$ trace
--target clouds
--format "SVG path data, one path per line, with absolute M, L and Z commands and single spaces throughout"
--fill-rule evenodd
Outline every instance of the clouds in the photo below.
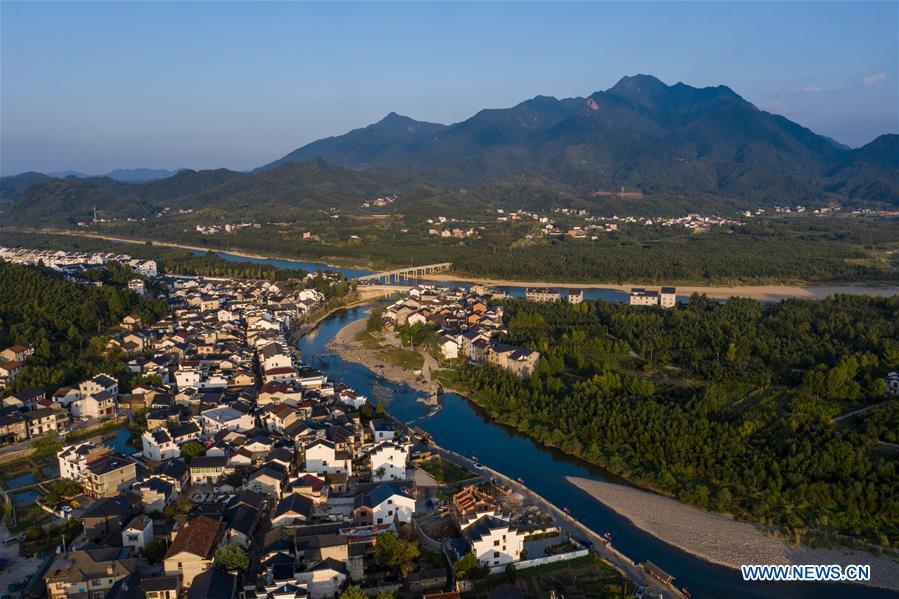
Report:
M 862 77 L 862 83 L 865 87 L 869 87 L 885 80 L 886 78 L 886 72 L 880 72 L 869 75 Z
M 818 84 L 802 85 L 792 83 L 775 86 L 763 91 L 763 95 L 770 97 L 816 94 L 828 91 L 838 91 L 836 90 L 830 90 Z

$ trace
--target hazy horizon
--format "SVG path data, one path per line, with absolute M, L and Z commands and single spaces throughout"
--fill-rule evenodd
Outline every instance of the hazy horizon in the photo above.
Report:
M 561 97 L 585 96 L 612 86 L 622 77 L 642 73 L 698 87 L 726 85 L 761 109 L 781 115 L 839 142 L 858 148 L 881 134 L 899 132 L 897 102 L 897 3 L 828 3 L 358 4 L 348 13 L 346 5 L 310 4 L 29 3 L 3 2 L 0 95 L 0 173 L 7 175 L 25 171 L 104 173 L 116 169 L 228 168 L 248 171 L 312 141 L 363 127 L 394 111 L 417 120 L 449 124 L 467 119 L 481 109 L 509 107 L 540 94 Z

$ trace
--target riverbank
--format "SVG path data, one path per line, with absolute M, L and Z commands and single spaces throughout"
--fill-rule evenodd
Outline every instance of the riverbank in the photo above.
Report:
M 386 288 L 357 287 L 355 295 L 347 301 L 331 306 L 327 306 L 312 314 L 310 319 L 301 326 L 291 332 L 289 342 L 294 345 L 298 339 L 312 331 L 324 320 L 337 312 L 368 304 L 377 299 L 391 295 L 394 292 Z
M 249 253 L 242 249 L 226 247 L 214 248 L 197 246 L 181 243 L 152 240 L 143 240 L 119 237 L 88 232 L 72 231 L 62 229 L 15 229 L 16 231 L 40 233 L 73 237 L 89 238 L 120 243 L 139 245 L 146 245 L 149 241 L 150 247 L 158 246 L 207 253 L 205 252 L 225 253 L 243 258 L 258 260 L 277 260 L 303 262 L 304 260 L 295 256 L 285 256 L 281 257 Z M 337 269 L 342 268 L 366 270 L 372 269 L 370 265 L 345 264 L 336 264 L 340 260 L 334 259 L 332 264 L 331 256 L 319 259 L 310 257 L 310 261 L 319 262 L 325 266 Z M 324 263 L 320 260 L 329 260 Z
M 713 563 L 737 569 L 742 565 L 759 564 L 870 564 L 872 581 L 864 584 L 899 591 L 899 560 L 862 551 L 845 548 L 820 548 L 791 545 L 783 540 L 766 534 L 756 526 L 681 503 L 673 499 L 634 488 L 596 480 L 567 476 L 566 480 L 630 521 L 636 526 L 657 538 L 684 551 Z
M 883 283 L 839 282 L 816 284 L 796 282 L 788 284 L 706 285 L 683 285 L 673 282 L 668 284 L 676 286 L 679 295 L 704 294 L 713 298 L 722 299 L 737 297 L 768 301 L 776 301 L 790 298 L 809 299 L 820 299 L 835 294 L 882 296 L 899 295 L 899 283 Z M 466 284 L 479 284 L 495 287 L 554 287 L 578 289 L 606 289 L 628 292 L 633 287 L 657 287 L 661 284 L 641 283 L 605 283 L 601 282 L 581 283 L 518 280 L 469 276 L 461 274 L 436 273 L 427 276 L 426 281 Z M 255 260 L 277 260 L 303 262 L 303 258 L 292 256 L 274 257 L 251 253 L 237 248 L 212 248 L 172 242 L 149 240 L 152 245 L 201 252 L 213 251 Z M 63 235 L 132 244 L 144 244 L 148 241 L 87 232 L 53 229 L 17 229 L 21 231 Z M 372 270 L 379 268 L 371 264 L 352 264 L 333 256 L 320 257 L 307 258 L 333 268 L 346 268 Z
M 886 296 L 899 295 L 899 285 L 893 284 L 878 285 L 874 284 L 848 283 L 842 284 L 835 283 L 818 285 L 781 285 L 769 284 L 765 285 L 697 286 L 693 285 L 677 286 L 678 295 L 704 294 L 712 298 L 723 299 L 738 297 L 768 301 L 792 298 L 811 299 L 820 299 L 835 294 Z M 654 287 L 650 284 L 642 283 L 615 284 L 609 283 L 583 283 L 579 284 L 555 282 L 540 282 L 487 278 L 475 278 L 437 273 L 428 276 L 428 280 L 443 282 L 456 282 L 485 285 L 492 287 L 550 287 L 578 289 L 607 289 L 628 292 L 634 287 Z
M 436 394 L 439 384 L 430 378 L 428 369 L 423 369 L 422 375 L 418 376 L 409 370 L 391 363 L 378 353 L 385 349 L 374 349 L 367 347 L 358 340 L 358 336 L 366 330 L 367 318 L 362 318 L 352 322 L 341 329 L 327 346 L 331 350 L 338 354 L 344 360 L 361 365 L 395 383 L 404 383 L 417 390 L 430 394 Z
M 747 564 L 871 564 L 872 577 L 869 586 L 899 590 L 899 560 L 848 547 L 822 548 L 792 545 L 781 539 L 764 533 L 759 527 L 681 503 L 676 500 L 634 487 L 577 477 L 567 477 L 568 481 L 648 534 L 693 556 L 711 563 L 735 569 Z M 328 346 L 344 360 L 362 365 L 394 382 L 407 384 L 416 389 L 430 393 L 434 387 L 426 385 L 410 371 L 390 366 L 377 357 L 377 351 L 357 338 L 366 329 L 366 319 L 362 318 L 349 323 L 338 331 Z

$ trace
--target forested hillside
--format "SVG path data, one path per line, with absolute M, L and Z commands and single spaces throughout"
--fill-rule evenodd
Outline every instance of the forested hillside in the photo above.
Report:
M 333 164 L 357 168 L 388 168 L 421 173 L 433 180 L 468 186 L 503 180 L 548 181 L 584 196 L 626 189 L 647 194 L 686 197 L 709 195 L 767 203 L 820 198 L 833 193 L 835 198 L 861 200 L 896 205 L 899 200 L 899 155 L 895 151 L 897 135 L 885 135 L 857 151 L 850 151 L 782 116 L 760 110 L 726 86 L 697 88 L 681 83 L 667 85 L 649 74 L 622 78 L 615 86 L 583 98 L 558 99 L 541 95 L 510 108 L 482 110 L 467 120 L 448 126 L 420 122 L 393 114 L 369 127 L 302 146 L 263 169 L 290 162 L 323 158 Z
M 99 288 L 67 281 L 60 275 L 49 270 L 18 265 L 0 261 L 0 346 L 5 347 L 14 344 L 33 344 L 36 351 L 13 382 L 13 390 L 35 385 L 53 391 L 59 386 L 75 382 L 85 376 L 104 371 L 114 375 L 123 367 L 117 356 L 105 352 L 106 337 L 102 336 L 128 313 L 138 313 L 145 322 L 153 322 L 167 313 L 164 301 L 144 299 L 129 291 L 124 284 L 109 284 Z
M 537 373 L 525 380 L 486 366 L 467 368 L 449 379 L 498 419 L 539 440 L 693 504 L 778 527 L 793 533 L 840 533 L 888 546 L 899 537 L 899 476 L 894 459 L 880 451 L 878 440 L 892 442 L 898 399 L 887 400 L 883 375 L 899 365 L 899 299 L 837 296 L 822 302 L 795 300 L 769 306 L 744 299 L 719 303 L 694 297 L 689 304 L 667 311 L 600 302 L 572 306 L 507 301 L 508 341 L 537 349 L 543 354 Z M 886 402 L 863 427 L 831 424 L 831 417 L 871 402 Z

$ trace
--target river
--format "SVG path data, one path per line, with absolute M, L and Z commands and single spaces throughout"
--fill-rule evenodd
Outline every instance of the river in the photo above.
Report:
M 326 372 L 331 379 L 344 382 L 374 402 L 380 400 L 394 417 L 407 422 L 415 420 L 415 425 L 430 433 L 440 446 L 468 456 L 476 456 L 479 461 L 509 476 L 523 478 L 529 487 L 558 506 L 570 508 L 574 517 L 598 533 L 611 532 L 616 547 L 638 563 L 649 559 L 674 576 L 678 585 L 689 588 L 694 597 L 707 598 L 750 599 L 776 597 L 827 599 L 851 597 L 868 598 L 896 596 L 892 592 L 856 585 L 828 583 L 744 583 L 737 571 L 713 564 L 692 556 L 649 535 L 566 481 L 565 477 L 570 476 L 608 480 L 603 471 L 584 462 L 538 444 L 514 430 L 491 421 L 488 415 L 461 396 L 449 393 L 442 396 L 442 408 L 435 414 L 428 416 L 435 409 L 416 401 L 426 395 L 407 386 L 383 380 L 363 366 L 345 361 L 326 347 L 342 327 L 366 315 L 367 307 L 358 307 L 337 313 L 325 319 L 299 342 L 304 361 Z
M 320 270 L 329 270 L 341 273 L 349 279 L 370 274 L 374 271 L 364 269 L 332 266 L 327 264 L 321 263 L 269 258 L 254 258 L 223 252 L 214 252 L 224 260 L 273 265 L 278 268 L 289 269 L 300 269 L 312 272 Z M 587 288 L 583 290 L 584 300 L 601 299 L 609 301 L 626 301 L 629 295 L 621 290 L 598 288 Z M 498 286 L 494 288 L 507 292 L 508 296 L 524 298 L 525 288 L 518 286 Z M 429 284 L 445 287 L 456 285 L 471 285 L 462 281 L 430 281 Z M 401 285 L 415 285 L 421 282 L 420 280 L 400 280 L 394 284 Z M 688 296 L 678 296 L 678 301 L 688 301 Z M 205 253 L 200 250 L 193 253 Z

